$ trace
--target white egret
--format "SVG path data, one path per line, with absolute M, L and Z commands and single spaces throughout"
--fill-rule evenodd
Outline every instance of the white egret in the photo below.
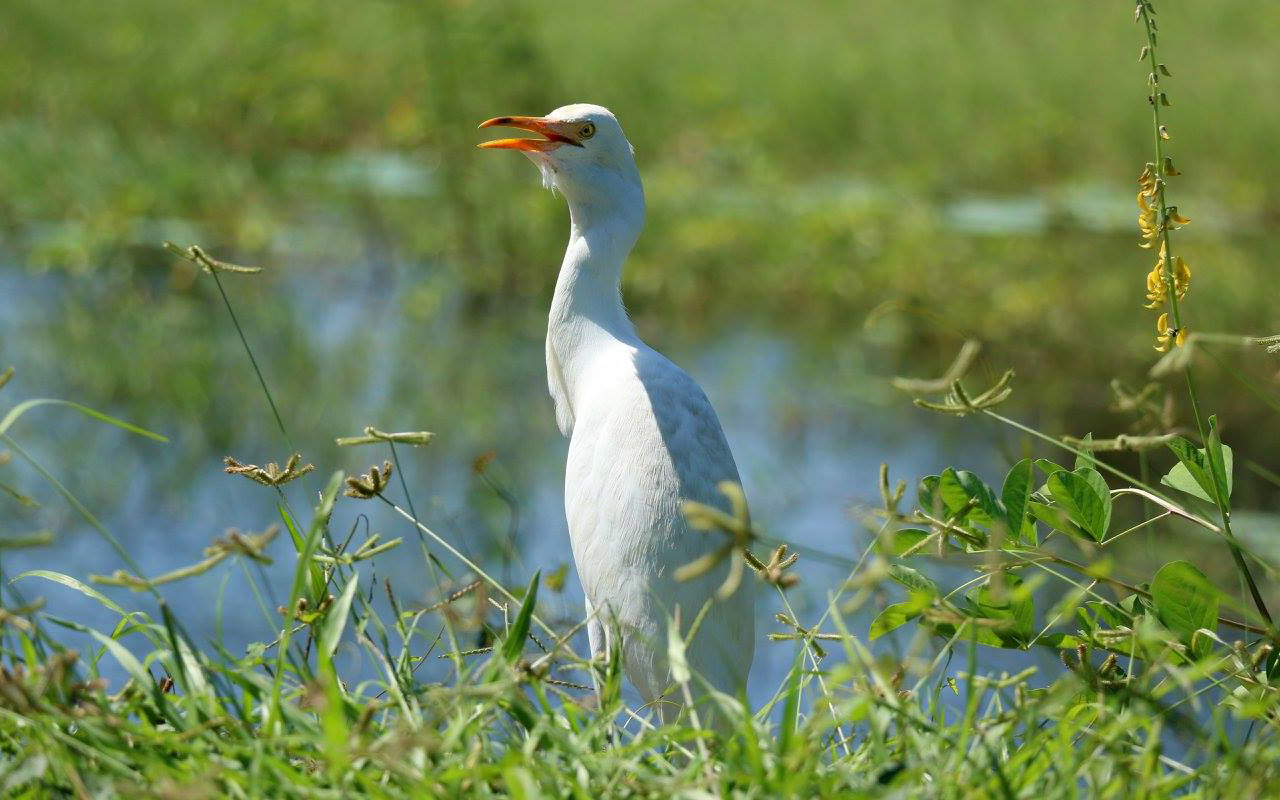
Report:
M 681 510 L 685 499 L 725 508 L 727 502 L 716 486 L 722 481 L 739 481 L 735 463 L 715 411 L 697 383 L 673 363 L 640 340 L 623 306 L 620 293 L 621 269 L 642 229 L 645 213 L 644 195 L 632 148 L 613 113 L 598 105 L 578 104 L 561 107 L 545 117 L 497 117 L 479 127 L 502 126 L 525 130 L 542 137 L 492 140 L 479 146 L 522 151 L 539 167 L 545 186 L 560 191 L 570 207 L 570 234 L 551 304 L 546 345 L 548 382 L 560 430 L 570 439 L 565 482 L 566 513 L 573 555 L 586 596 L 588 613 L 600 609 L 587 628 L 593 658 L 610 652 L 615 620 L 625 672 L 647 703 L 657 704 L 666 720 L 680 708 L 679 694 L 662 696 L 671 683 L 667 662 L 667 618 L 679 608 L 685 631 L 725 577 L 726 564 L 689 581 L 676 581 L 673 572 L 725 543 L 714 534 L 691 530 Z M 714 600 L 687 651 L 688 666 L 718 690 L 734 694 L 743 691 L 754 655 L 754 582 L 745 579 L 728 599 Z

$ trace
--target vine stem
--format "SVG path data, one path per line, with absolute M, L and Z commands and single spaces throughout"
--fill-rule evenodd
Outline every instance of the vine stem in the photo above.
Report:
M 1161 245 L 1161 270 L 1175 331 L 1183 328 L 1175 283 L 1173 266 L 1174 262 L 1169 226 L 1169 215 L 1166 197 L 1167 176 L 1161 131 L 1160 109 L 1163 97 L 1159 84 L 1160 66 L 1157 57 L 1156 31 L 1149 0 L 1139 0 L 1137 6 L 1147 40 L 1146 55 L 1151 72 L 1149 80 L 1152 112 L 1155 160 L 1156 196 Z M 1222 532 L 1236 566 L 1248 587 L 1253 603 L 1268 626 L 1274 629 L 1273 620 L 1230 526 L 1230 513 L 1224 487 L 1220 485 L 1217 471 L 1210 470 L 1215 489 L 1214 495 L 1222 522 Z M 1189 397 L 1192 415 L 1201 439 L 1207 449 L 1211 445 L 1206 435 L 1204 419 L 1201 412 L 1193 371 L 1188 360 L 1183 370 Z

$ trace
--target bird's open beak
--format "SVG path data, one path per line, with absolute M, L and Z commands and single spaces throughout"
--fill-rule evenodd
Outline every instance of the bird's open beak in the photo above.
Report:
M 495 126 L 510 127 L 532 132 L 541 135 L 543 139 L 527 138 L 508 138 L 480 143 L 478 147 L 488 149 L 511 149 L 529 152 L 549 152 L 565 144 L 582 147 L 581 142 L 571 133 L 576 126 L 572 123 L 560 122 L 538 117 L 522 116 L 503 116 L 487 120 L 479 125 L 481 129 Z

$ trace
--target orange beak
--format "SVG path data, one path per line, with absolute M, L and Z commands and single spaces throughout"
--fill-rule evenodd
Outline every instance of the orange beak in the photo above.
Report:
M 582 147 L 581 143 L 571 132 L 577 126 L 573 123 L 559 122 L 539 117 L 521 116 L 504 116 L 487 120 L 479 125 L 480 129 L 497 126 L 514 128 L 538 134 L 544 138 L 508 138 L 480 143 L 478 147 L 486 149 L 510 149 L 531 152 L 549 152 L 565 144 Z

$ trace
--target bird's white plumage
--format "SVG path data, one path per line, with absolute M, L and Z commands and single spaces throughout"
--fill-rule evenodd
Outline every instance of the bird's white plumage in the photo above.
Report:
M 716 413 L 700 387 L 685 372 L 639 339 L 623 308 L 619 292 L 620 270 L 644 223 L 644 197 L 631 148 L 612 114 L 599 106 L 575 105 L 555 110 L 545 120 L 592 122 L 597 132 L 581 146 L 527 153 L 570 204 L 571 232 L 549 316 L 547 347 L 548 382 L 560 428 L 570 438 L 565 487 L 566 513 L 574 558 L 589 605 L 599 612 L 589 629 L 595 654 L 602 654 L 609 625 L 616 622 L 626 673 L 648 703 L 657 701 L 670 683 L 666 660 L 667 620 L 679 608 L 685 630 L 723 580 L 726 565 L 688 582 L 675 581 L 674 571 L 724 543 L 717 534 L 691 530 L 681 510 L 685 499 L 725 508 L 718 483 L 740 479 Z M 690 668 L 718 690 L 736 694 L 744 689 L 754 650 L 754 584 L 744 580 L 732 597 L 712 603 L 687 653 Z M 669 718 L 675 698 L 670 697 L 659 706 Z

